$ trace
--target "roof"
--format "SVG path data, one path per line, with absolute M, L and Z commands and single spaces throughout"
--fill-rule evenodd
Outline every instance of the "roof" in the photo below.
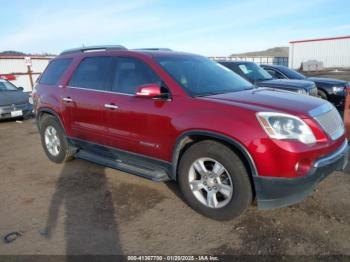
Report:
M 289 41 L 291 42 L 288 42 L 292 44 L 295 43 L 312 42 L 323 41 L 335 40 L 346 39 L 350 39 L 350 36 L 341 36 L 337 37 L 323 38 L 312 39 L 302 40 Z

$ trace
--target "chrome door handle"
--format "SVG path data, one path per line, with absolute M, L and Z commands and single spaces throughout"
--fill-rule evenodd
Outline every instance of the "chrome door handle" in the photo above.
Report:
M 117 105 L 111 104 L 105 104 L 104 107 L 110 109 L 118 109 L 119 107 Z
M 62 100 L 65 102 L 73 102 L 73 100 L 72 99 L 68 97 L 64 97 Z

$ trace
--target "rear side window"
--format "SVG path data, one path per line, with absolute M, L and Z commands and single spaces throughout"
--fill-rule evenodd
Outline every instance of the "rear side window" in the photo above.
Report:
M 105 90 L 107 78 L 108 78 L 111 68 L 111 61 L 112 61 L 110 57 L 90 57 L 83 60 L 75 71 L 69 83 L 69 86 L 74 87 L 97 90 Z
M 70 64 L 72 60 L 71 58 L 66 58 L 62 59 L 59 59 L 51 61 L 45 71 L 41 77 L 39 83 L 42 84 L 51 85 L 55 85 L 66 70 Z

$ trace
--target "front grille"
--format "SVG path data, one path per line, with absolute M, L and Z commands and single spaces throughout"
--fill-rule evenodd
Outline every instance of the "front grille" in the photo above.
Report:
M 8 111 L 21 110 L 25 110 L 28 106 L 28 104 L 17 104 L 13 105 L 1 106 L 1 109 L 4 111 Z
M 318 91 L 316 87 L 314 88 L 312 88 L 309 93 L 311 96 L 318 96 Z
M 334 140 L 335 140 L 341 136 L 344 132 L 344 125 L 342 120 L 337 110 L 333 107 L 330 111 L 327 112 L 314 117 L 322 127 L 327 134 Z

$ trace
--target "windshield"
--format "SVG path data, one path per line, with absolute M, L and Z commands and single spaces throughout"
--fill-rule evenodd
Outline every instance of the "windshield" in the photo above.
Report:
M 243 63 L 238 65 L 239 69 L 245 74 L 247 78 L 253 82 L 258 81 L 272 80 L 273 78 L 271 75 L 262 68 L 256 64 L 254 63 Z
M 286 68 L 287 69 L 283 69 L 282 71 L 288 78 L 292 79 L 296 79 L 300 80 L 302 79 L 306 79 L 306 77 L 302 74 L 292 69 Z
M 17 87 L 11 83 L 6 81 L 0 80 L 0 91 L 18 91 Z
M 203 57 L 197 56 L 184 56 L 160 57 L 155 58 L 159 65 L 175 79 L 182 88 L 192 96 L 202 96 L 222 93 L 235 92 L 253 88 L 252 84 L 242 78 L 227 68 L 215 62 Z

